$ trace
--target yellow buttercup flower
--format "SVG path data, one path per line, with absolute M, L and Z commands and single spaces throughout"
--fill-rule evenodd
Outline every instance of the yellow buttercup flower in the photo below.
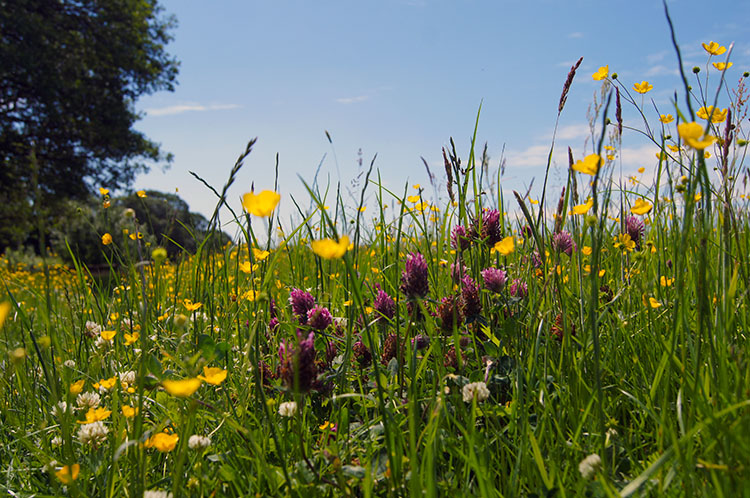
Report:
M 252 248 L 253 254 L 256 260 L 258 261 L 262 261 L 266 259 L 267 259 L 270 254 L 270 252 L 265 250 L 261 250 L 256 248 Z
M 71 384 L 69 390 L 72 395 L 77 395 L 81 393 L 85 384 L 85 380 L 81 378 L 81 380 L 75 382 Z
M 674 117 L 670 114 L 661 114 L 660 117 L 660 121 L 665 124 L 666 124 L 670 123 L 674 121 Z
M 589 246 L 583 246 L 581 251 L 583 255 L 588 256 L 592 254 L 592 248 Z
M 197 378 L 187 378 L 189 379 L 177 380 L 163 380 L 162 385 L 169 394 L 176 397 L 188 397 L 195 393 L 201 384 L 201 380 Z
M 732 67 L 734 63 L 730 62 L 726 63 L 722 62 L 715 62 L 711 64 L 718 70 L 723 71 Z
M 226 379 L 227 375 L 227 371 L 223 369 L 216 367 L 211 367 L 203 366 L 203 375 L 199 375 L 197 378 L 206 382 L 213 385 L 219 385 Z
M 706 107 L 701 107 L 696 113 L 699 118 L 706 120 L 711 116 L 711 123 L 719 123 L 724 122 L 727 116 L 728 109 L 714 109 L 714 106 L 710 106 Z
M 111 244 L 113 241 L 111 234 L 107 233 L 101 236 L 102 244 L 106 246 L 107 245 Z
M 573 170 L 592 176 L 595 176 L 603 162 L 602 158 L 597 154 L 590 154 L 582 160 L 578 160 L 572 167 Z
M 248 274 L 252 273 L 253 269 L 253 265 L 248 261 L 243 261 L 245 262 L 240 263 L 238 267 L 238 269 L 242 272 L 246 274 Z
M 665 277 L 666 276 L 661 276 L 660 279 L 660 285 L 663 287 L 668 287 L 672 285 L 673 281 L 673 279 Z
M 617 237 L 615 237 L 614 248 L 621 248 L 623 253 L 628 252 L 632 252 L 635 248 L 635 243 L 629 234 L 621 234 Z
M 138 408 L 135 408 L 128 405 L 123 405 L 121 409 L 122 409 L 122 413 L 124 417 L 129 418 L 131 418 L 135 416 L 138 412 Z
M 107 419 L 111 414 L 112 412 L 103 407 L 93 408 L 92 406 L 85 415 L 85 421 L 77 421 L 78 424 L 88 424 Z
M 197 310 L 202 307 L 202 303 L 198 302 L 194 303 L 189 299 L 184 299 L 183 301 L 183 305 L 188 311 L 192 312 Z
M 139 332 L 135 332 L 132 334 L 124 333 L 125 345 L 127 346 L 131 345 L 137 341 L 139 341 L 138 340 L 140 336 Z
M 145 190 L 140 190 L 136 192 L 136 193 L 139 198 L 146 198 L 147 196 Z
M 60 470 L 56 471 L 55 474 L 58 480 L 64 484 L 69 484 L 78 478 L 80 470 L 80 465 L 76 463 L 71 466 L 67 465 L 63 466 Z
M 101 338 L 107 341 L 111 341 L 115 336 L 117 332 L 116 330 L 102 330 L 100 336 L 101 334 Z
M 717 55 L 715 56 L 721 55 L 726 52 L 726 47 L 720 45 L 713 41 L 711 41 L 707 44 L 702 42 L 702 47 L 711 55 Z
M 714 136 L 704 135 L 704 128 L 698 123 L 692 122 L 690 123 L 681 123 L 678 127 L 678 133 L 688 146 L 698 150 L 702 150 L 711 145 L 718 139 Z
M 513 236 L 508 236 L 498 242 L 494 245 L 494 250 L 500 253 L 501 255 L 506 256 L 514 252 L 514 245 L 515 245 Z
M 311 242 L 311 246 L 314 253 L 320 257 L 326 259 L 338 259 L 342 257 L 348 249 L 350 241 L 348 237 L 344 234 L 338 242 L 328 238 Z
M 639 215 L 647 214 L 652 210 L 653 206 L 652 204 L 648 202 L 643 199 L 639 198 L 635 202 L 633 206 L 630 211 L 634 214 Z
M 99 191 L 102 196 L 105 196 L 109 194 L 110 193 L 109 189 L 108 189 L 101 187 L 100 186 Z
M 117 378 L 118 377 L 114 376 L 108 379 L 102 379 L 98 384 L 98 386 L 107 390 L 111 390 L 116 384 Z
M 281 197 L 278 193 L 268 190 L 264 190 L 257 195 L 253 192 L 250 192 L 243 195 L 242 204 L 245 210 L 252 215 L 260 217 L 266 217 L 270 216 L 279 202 Z
M 0 327 L 1 329 L 5 321 L 10 313 L 11 307 L 11 303 L 9 302 L 4 302 L 0 303 Z
M 650 83 L 646 81 L 642 81 L 641 83 L 635 83 L 633 87 L 633 90 L 640 94 L 644 94 L 652 90 L 654 88 L 653 87 Z
M 169 452 L 174 450 L 179 439 L 178 434 L 168 434 L 163 432 L 159 432 L 148 438 L 144 444 L 144 447 L 149 448 L 155 448 L 161 452 Z
M 607 65 L 599 67 L 596 73 L 593 74 L 592 77 L 594 80 L 599 81 L 604 79 L 608 77 L 609 72 L 609 68 L 608 65 Z
M 586 203 L 577 205 L 572 208 L 573 214 L 580 215 L 586 214 L 593 206 L 593 199 L 589 199 Z

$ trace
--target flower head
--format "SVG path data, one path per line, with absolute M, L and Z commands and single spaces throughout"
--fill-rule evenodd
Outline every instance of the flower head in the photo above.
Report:
M 140 190 L 136 192 L 136 193 L 139 198 L 146 198 L 147 196 L 145 190 Z
M 401 289 L 408 298 L 421 298 L 426 296 L 429 292 L 428 271 L 427 263 L 423 255 L 415 252 L 408 255 L 406 261 L 404 270 L 402 274 L 401 283 Z
M 711 105 L 706 107 L 701 107 L 696 113 L 699 118 L 706 120 L 710 117 L 712 123 L 720 123 L 726 120 L 728 109 L 714 109 L 714 106 Z
M 475 232 L 479 233 L 480 238 L 485 241 L 487 245 L 491 247 L 493 246 L 502 239 L 502 233 L 500 224 L 501 214 L 498 209 L 487 209 L 482 214 L 482 219 L 481 230 L 478 230 L 478 226 L 474 228 Z
M 601 458 L 596 454 L 590 454 L 579 463 L 579 471 L 584 479 L 592 479 L 600 469 L 602 464 Z
M 653 87 L 650 83 L 646 81 L 642 81 L 641 83 L 635 83 L 633 86 L 633 90 L 640 94 L 644 94 L 652 90 L 654 88 Z
M 316 330 L 321 331 L 325 330 L 333 321 L 332 315 L 326 307 L 317 305 L 308 311 L 307 316 L 307 325 Z
M 565 231 L 564 231 L 553 234 L 551 245 L 555 251 L 562 252 L 570 256 L 576 247 L 574 240 L 570 233 Z
M 732 67 L 734 63 L 730 62 L 726 63 L 722 62 L 715 62 L 711 64 L 718 70 L 723 71 Z
M 315 298 L 309 293 L 296 288 L 291 288 L 289 301 L 293 312 L 301 324 L 306 324 L 308 312 L 315 306 Z
M 460 327 L 462 323 L 463 318 L 458 300 L 453 296 L 449 296 L 441 299 L 441 301 L 436 310 L 437 319 L 441 329 L 445 332 L 452 333 L 454 329 L 454 322 L 456 327 Z
M 572 209 L 573 214 L 580 215 L 585 215 L 593 206 L 593 199 L 589 198 L 586 203 L 574 206 Z
M 698 123 L 692 122 L 690 123 L 682 123 L 678 125 L 678 133 L 688 146 L 698 150 L 702 150 L 711 145 L 718 139 L 716 137 L 704 134 L 704 128 Z
M 461 310 L 464 317 L 471 319 L 479 315 L 482 310 L 478 286 L 470 276 L 466 275 L 462 280 L 461 303 Z
M 471 242 L 468 236 L 465 228 L 461 225 L 456 225 L 453 229 L 451 233 L 451 246 L 455 249 L 459 251 L 463 251 L 469 248 Z
M 312 241 L 311 244 L 312 249 L 315 254 L 324 259 L 340 259 L 344 255 L 348 248 L 350 243 L 348 237 L 345 235 L 337 242 L 329 238 Z
M 596 175 L 603 162 L 602 157 L 595 153 L 587 156 L 582 160 L 576 161 L 572 167 L 573 170 L 592 176 Z
M 245 210 L 252 215 L 260 217 L 266 217 L 270 216 L 279 202 L 281 197 L 278 193 L 268 190 L 264 190 L 257 195 L 253 192 L 250 192 L 243 195 L 242 204 Z
M 639 244 L 645 228 L 645 224 L 641 219 L 634 216 L 628 216 L 625 221 L 626 232 L 637 245 Z
M 604 65 L 606 66 L 601 66 L 597 71 L 597 72 L 592 75 L 592 78 L 597 81 L 600 81 L 607 78 L 609 74 L 609 69 L 608 65 Z
M 227 371 L 219 367 L 213 367 L 203 366 L 203 375 L 198 375 L 197 378 L 209 384 L 215 385 L 219 385 L 226 379 L 227 375 Z
M 528 296 L 528 287 L 526 283 L 519 279 L 514 279 L 510 287 L 510 296 L 517 298 L 524 298 Z
M 297 403 L 293 401 L 286 402 L 282 402 L 279 406 L 279 410 L 278 411 L 279 415 L 286 417 L 292 417 L 297 414 L 298 408 Z
M 635 202 L 633 206 L 630 211 L 634 214 L 639 215 L 643 215 L 648 213 L 653 209 L 653 205 L 647 201 L 639 197 Z
M 383 290 L 378 288 L 377 294 L 374 301 L 373 306 L 374 309 L 383 316 L 388 319 L 392 319 L 395 315 L 396 310 L 396 306 L 395 302 L 391 296 L 390 296 Z
M 80 465 L 76 463 L 70 466 L 68 465 L 63 466 L 60 470 L 56 471 L 55 474 L 58 480 L 64 484 L 69 484 L 73 481 L 77 479 L 80 471 Z
M 312 388 L 317 378 L 317 367 L 315 361 L 314 333 L 310 332 L 306 339 L 302 339 L 298 332 L 299 343 L 295 349 L 286 341 L 282 342 L 279 347 L 280 369 L 280 375 L 287 388 L 300 392 L 307 392 Z
M 629 234 L 625 233 L 615 237 L 614 248 L 621 248 L 623 253 L 632 252 L 636 247 L 635 241 L 631 237 Z
M 193 450 L 200 449 L 205 449 L 211 445 L 211 439 L 206 436 L 194 434 L 195 435 L 191 435 L 188 441 L 188 447 Z
M 661 114 L 660 117 L 660 121 L 665 124 L 668 124 L 674 121 L 674 117 L 670 114 Z
M 86 445 L 90 444 L 95 446 L 104 441 L 109 431 L 102 421 L 97 421 L 92 423 L 81 425 L 78 432 L 78 439 L 82 445 Z
M 147 448 L 154 448 L 161 452 L 169 452 L 175 449 L 175 448 L 180 437 L 176 434 L 168 434 L 164 432 L 158 432 L 147 439 L 143 446 Z
M 501 254 L 501 255 L 506 256 L 514 252 L 515 245 L 513 236 L 508 236 L 497 242 L 494 246 L 494 250 Z
M 702 46 L 708 54 L 713 55 L 717 55 L 715 56 L 721 55 L 726 52 L 726 47 L 722 46 L 714 41 L 711 41 L 707 44 L 702 42 Z
M 105 233 L 101 238 L 102 244 L 106 246 L 111 244 L 113 241 L 111 234 L 107 233 Z
M 463 386 L 462 393 L 463 401 L 469 403 L 476 398 L 477 402 L 481 402 L 485 400 L 489 397 L 490 393 L 485 383 L 485 382 L 480 381 L 478 382 L 470 383 Z
M 176 380 L 166 380 L 162 381 L 162 385 L 169 394 L 176 397 L 188 397 L 195 393 L 202 383 L 201 379 L 197 378 L 186 378 L 188 379 Z
M 492 267 L 490 267 L 480 271 L 484 281 L 484 287 L 495 293 L 500 293 L 505 286 L 507 279 L 507 275 L 505 271 Z

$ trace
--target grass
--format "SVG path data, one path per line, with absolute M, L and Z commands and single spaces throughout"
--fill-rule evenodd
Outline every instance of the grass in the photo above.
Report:
M 339 193 L 308 188 L 314 210 L 299 210 L 298 222 L 284 226 L 277 217 L 233 216 L 243 236 L 217 252 L 204 243 L 196 253 L 169 259 L 127 236 L 103 249 L 112 263 L 109 282 L 92 278 L 84 265 L 16 265 L 6 258 L 1 271 L 6 317 L 0 331 L 0 346 L 4 351 L 0 381 L 0 459 L 4 476 L 0 488 L 10 495 L 131 496 L 211 496 L 290 495 L 298 496 L 381 495 L 577 496 L 682 495 L 735 496 L 746 493 L 750 458 L 750 377 L 747 300 L 750 243 L 744 160 L 746 142 L 744 76 L 736 90 L 727 88 L 723 78 L 713 87 L 696 72 L 697 91 L 685 84 L 686 108 L 674 101 L 677 122 L 693 122 L 695 109 L 716 104 L 724 91 L 732 114 L 719 123 L 698 120 L 708 133 L 724 139 L 704 150 L 688 146 L 674 125 L 657 121 L 641 99 L 612 75 L 603 80 L 590 143 L 604 163 L 593 175 L 581 174 L 572 154 L 564 193 L 542 191 L 540 204 L 527 195 L 503 193 L 473 145 L 464 164 L 453 146 L 445 155 L 447 190 L 430 198 L 422 186 L 389 192 L 370 167 L 357 206 L 345 205 Z M 620 177 L 617 157 L 622 147 L 622 103 L 644 120 L 637 130 L 663 151 L 651 167 L 654 179 Z M 310 250 L 310 241 L 345 235 L 353 241 L 341 258 L 323 259 Z M 203 378 L 198 390 L 170 387 L 164 380 Z M 229 186 L 252 147 L 251 142 L 231 172 Z M 488 267 L 506 272 L 495 280 L 482 274 Z M 639 199 L 649 212 L 631 214 Z M 133 234 L 145 220 L 131 219 Z

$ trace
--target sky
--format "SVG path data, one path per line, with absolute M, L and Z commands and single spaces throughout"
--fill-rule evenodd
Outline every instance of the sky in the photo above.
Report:
M 655 88 L 643 97 L 629 90 L 652 124 L 658 121 L 658 112 L 675 114 L 671 101 L 675 91 L 685 98 L 661 0 L 436 0 L 321 1 L 161 0 L 164 12 L 177 18 L 173 41 L 165 48 L 181 62 L 176 90 L 142 97 L 135 107 L 144 116 L 135 127 L 175 156 L 167 170 L 160 163 L 136 180 L 135 188 L 177 192 L 194 210 L 210 217 L 218 199 L 190 174 L 191 170 L 220 191 L 249 139 L 259 138 L 229 192 L 228 203 L 239 211 L 243 192 L 273 189 L 277 154 L 282 219 L 295 211 L 290 195 L 304 208 L 310 203 L 303 181 L 334 189 L 339 182 L 346 202 L 362 188 L 353 183 L 372 160 L 384 186 L 401 194 L 406 183 L 430 184 L 422 157 L 441 185 L 445 185 L 441 151 L 453 137 L 459 156 L 466 162 L 478 114 L 477 154 L 487 142 L 492 171 L 505 161 L 501 187 L 507 196 L 515 189 L 539 197 L 563 84 L 572 65 L 583 56 L 559 122 L 550 180 L 551 193 L 561 187 L 567 165 L 567 146 L 578 159 L 592 152 L 588 111 L 602 85 L 590 76 L 605 64 L 627 88 L 646 79 Z M 670 0 L 668 4 L 691 84 L 697 83 L 690 69 L 699 65 L 701 81 L 715 89 L 720 73 L 708 65 L 708 55 L 700 44 L 714 40 L 728 47 L 733 42 L 732 66 L 725 74 L 731 89 L 750 64 L 750 2 Z M 625 131 L 617 160 L 624 172 L 656 169 L 655 148 L 634 131 Z M 633 106 L 624 105 L 624 125 L 643 130 L 643 123 Z

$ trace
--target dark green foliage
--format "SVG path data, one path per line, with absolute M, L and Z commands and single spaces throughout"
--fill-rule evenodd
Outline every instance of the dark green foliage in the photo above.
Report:
M 160 17 L 160 8 L 155 0 L 133 2 L 124 0 L 11 0 L 0 3 L 0 164 L 0 219 L 4 228 L 0 231 L 0 249 L 25 242 L 23 234 L 37 227 L 30 206 L 35 205 L 51 213 L 56 212 L 64 198 L 86 199 L 94 183 L 113 189 L 129 186 L 136 174 L 148 170 L 148 163 L 171 159 L 160 151 L 159 146 L 132 127 L 139 117 L 133 103 L 142 95 L 173 88 L 178 64 L 164 49 L 175 21 L 169 17 Z

